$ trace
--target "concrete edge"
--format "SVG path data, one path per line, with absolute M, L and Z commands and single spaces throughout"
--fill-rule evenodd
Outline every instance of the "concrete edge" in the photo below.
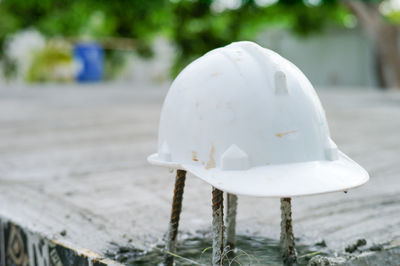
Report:
M 56 266 L 71 265 L 94 266 L 101 266 L 112 265 L 119 266 L 123 264 L 107 258 L 88 249 L 80 248 L 75 248 L 56 240 L 47 238 L 39 233 L 34 232 L 0 216 L 0 265 L 20 265 L 43 266 Z

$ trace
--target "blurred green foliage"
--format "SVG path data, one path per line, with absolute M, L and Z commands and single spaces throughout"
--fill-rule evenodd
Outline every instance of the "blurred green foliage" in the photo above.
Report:
M 307 2 L 296 0 L 281 0 L 269 5 L 261 6 L 262 1 L 250 0 L 242 0 L 240 4 L 237 8 L 228 8 L 222 11 L 215 10 L 213 8 L 216 1 L 208 0 L 191 1 L 174 1 L 171 3 L 172 9 L 172 17 L 170 30 L 171 38 L 178 48 L 178 53 L 175 60 L 172 71 L 174 75 L 179 72 L 182 68 L 195 58 L 205 53 L 210 50 L 227 44 L 233 41 L 242 40 L 253 40 L 258 32 L 268 26 L 276 26 L 289 29 L 301 35 L 307 35 L 312 33 L 319 32 L 329 24 L 337 24 L 342 25 L 348 15 L 347 11 L 339 6 L 335 0 L 328 0 L 322 1 L 317 5 L 312 5 Z
M 90 38 L 94 39 L 104 37 L 128 37 L 137 40 L 140 52 L 142 50 L 147 51 L 152 36 L 162 30 L 169 13 L 166 0 L 154 0 L 150 1 L 134 0 L 107 1 L 105 0 L 34 0 L 0 0 L 0 49 L 4 45 L 4 41 L 7 36 L 21 29 L 32 27 L 37 29 L 46 36 L 51 37 Z
M 90 39 L 97 40 L 108 37 L 120 37 L 133 39 L 132 46 L 141 56 L 152 56 L 151 41 L 154 36 L 161 34 L 168 37 L 175 46 L 177 51 L 172 70 L 173 75 L 179 72 L 184 66 L 197 57 L 214 48 L 225 45 L 236 40 L 252 40 L 260 30 L 268 26 L 277 26 L 289 29 L 301 35 L 305 35 L 320 31 L 328 25 L 346 25 L 349 13 L 338 4 L 338 0 L 323 0 L 319 1 L 303 0 L 245 0 L 229 1 L 235 6 L 217 7 L 224 1 L 198 0 L 118 0 L 111 1 L 97 0 L 0 0 L 0 58 L 4 50 L 4 42 L 8 36 L 22 29 L 34 27 L 47 37 L 61 37 L 74 40 Z M 116 55 L 109 51 L 106 58 L 112 58 L 111 62 L 117 62 L 124 59 L 120 54 Z
M 74 73 L 70 73 L 71 65 L 74 63 L 71 54 L 71 47 L 62 43 L 61 44 L 49 42 L 43 50 L 39 51 L 35 54 L 33 59 L 32 64 L 27 71 L 25 79 L 30 82 L 36 82 L 53 81 L 64 82 L 74 80 L 75 76 Z

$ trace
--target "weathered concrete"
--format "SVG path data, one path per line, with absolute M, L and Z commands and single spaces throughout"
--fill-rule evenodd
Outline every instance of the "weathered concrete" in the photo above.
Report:
M 0 89 L 0 215 L 22 226 L 66 245 L 89 249 L 103 255 L 111 246 L 111 241 L 123 245 L 131 244 L 139 248 L 150 248 L 160 242 L 167 230 L 175 175 L 167 170 L 149 165 L 145 157 L 156 150 L 157 126 L 162 102 L 167 86 L 151 87 L 144 85 L 105 85 L 69 86 L 50 85 L 25 88 L 7 87 Z M 313 244 L 324 239 L 329 250 L 344 252 L 344 247 L 364 237 L 369 245 L 388 242 L 399 235 L 400 215 L 400 165 L 399 161 L 400 147 L 400 94 L 395 92 L 382 93 L 365 90 L 344 90 L 320 91 L 334 139 L 342 150 L 366 168 L 372 176 L 367 185 L 347 193 L 336 193 L 312 197 L 292 198 L 294 231 L 302 244 Z M 264 199 L 239 197 L 237 224 L 238 234 L 255 235 L 278 239 L 280 218 L 279 199 Z M 211 186 L 188 174 L 186 184 L 180 228 L 183 232 L 193 232 L 197 230 L 211 230 L 210 195 Z

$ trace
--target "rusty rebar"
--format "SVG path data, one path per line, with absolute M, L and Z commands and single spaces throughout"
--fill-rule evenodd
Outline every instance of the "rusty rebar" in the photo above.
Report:
M 230 248 L 228 249 L 233 250 L 235 249 L 236 241 L 236 225 L 237 205 L 237 196 L 233 194 L 227 193 L 227 204 L 226 225 L 226 241 L 225 246 Z
M 223 209 L 223 192 L 213 187 L 212 192 L 212 214 L 213 218 L 212 223 L 213 238 L 212 264 L 214 266 L 218 266 L 222 265 L 223 261 L 224 241 L 224 232 Z
M 179 224 L 179 222 L 182 206 L 182 202 L 185 183 L 186 175 L 186 171 L 178 169 L 176 175 L 173 199 L 172 202 L 172 208 L 166 245 L 166 250 L 167 252 L 164 259 L 164 265 L 168 266 L 172 266 L 174 263 L 174 256 L 170 254 L 176 252 L 176 242 Z
M 291 200 L 291 198 L 281 198 L 281 232 L 280 236 L 281 248 L 281 253 L 284 266 L 290 266 L 297 265 L 297 253 L 295 247 L 293 230 L 292 223 Z

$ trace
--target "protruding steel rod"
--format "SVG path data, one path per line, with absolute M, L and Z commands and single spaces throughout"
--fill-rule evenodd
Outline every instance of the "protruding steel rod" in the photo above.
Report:
M 295 247 L 293 231 L 292 223 L 291 202 L 291 198 L 281 198 L 281 232 L 280 236 L 281 248 L 283 263 L 286 266 L 290 266 L 297 265 L 297 253 Z
M 226 242 L 225 244 L 227 248 L 228 246 L 230 250 L 234 250 L 236 245 L 236 225 L 237 205 L 237 196 L 233 194 L 227 193 L 227 205 L 226 226 Z
M 219 266 L 223 264 L 224 239 L 224 232 L 223 209 L 223 192 L 213 187 L 212 194 L 212 214 L 213 218 L 212 223 L 213 241 L 212 248 L 213 248 L 212 255 L 212 266 Z
M 164 259 L 164 265 L 168 266 L 172 266 L 174 263 L 174 257 L 170 254 L 176 252 L 176 243 L 179 224 L 180 215 L 182 206 L 182 202 L 184 189 L 186 176 L 186 171 L 178 169 L 176 176 L 174 192 L 172 203 L 172 208 L 168 234 L 167 239 L 166 247 L 167 253 Z

